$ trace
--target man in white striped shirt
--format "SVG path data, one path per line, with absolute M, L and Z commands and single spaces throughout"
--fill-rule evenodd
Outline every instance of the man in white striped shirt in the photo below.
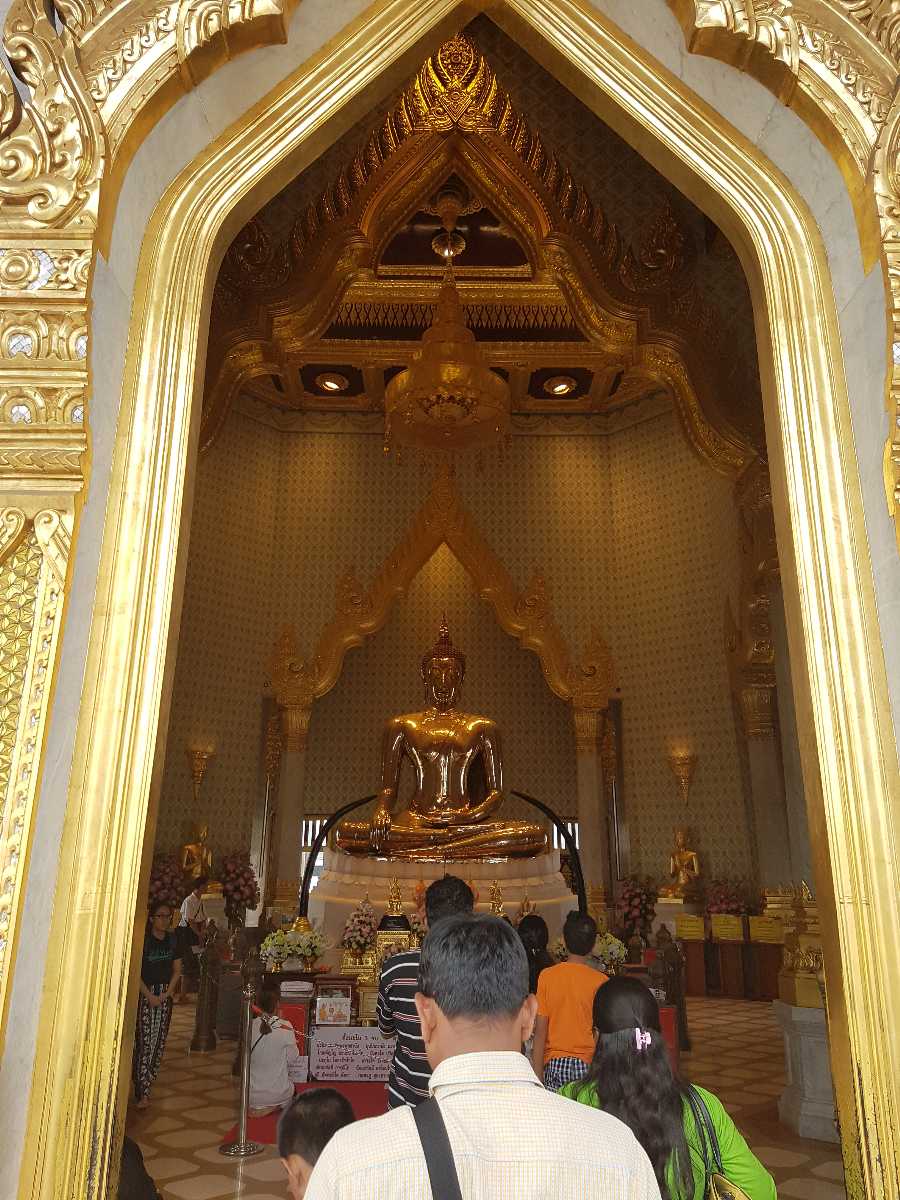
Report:
M 432 927 L 421 951 L 419 990 L 415 999 L 428 1060 L 434 1070 L 429 1084 L 448 1135 L 452 1161 L 463 1200 L 575 1200 L 593 1196 L 607 1200 L 661 1200 L 651 1163 L 629 1128 L 611 1116 L 544 1090 L 520 1049 L 535 1025 L 536 1001 L 528 992 L 528 963 L 516 930 L 495 916 L 450 917 Z M 413 1109 L 406 1106 L 339 1131 L 325 1148 L 311 1176 L 305 1200 L 431 1200 L 432 1188 Z
M 397 1037 L 388 1083 L 388 1102 L 391 1109 L 406 1105 L 415 1106 L 428 1098 L 431 1069 L 426 1056 L 415 1000 L 418 985 L 420 950 L 414 949 L 391 957 L 384 963 L 380 979 L 377 1013 L 379 1029 L 384 1037 Z M 472 914 L 474 902 L 473 892 L 464 881 L 454 876 L 448 875 L 431 883 L 425 894 L 425 915 L 429 927 L 443 918 L 459 914 Z

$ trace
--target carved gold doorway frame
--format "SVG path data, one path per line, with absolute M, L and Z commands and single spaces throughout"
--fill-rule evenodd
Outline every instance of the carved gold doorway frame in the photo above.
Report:
M 613 116 L 633 144 L 718 220 L 742 256 L 757 313 L 766 315 L 761 357 L 775 507 L 825 942 L 835 1078 L 851 1197 L 900 1197 L 900 895 L 893 815 L 898 811 L 898 772 L 853 445 L 837 322 L 824 252 L 810 214 L 791 187 L 748 142 L 633 43 L 576 0 L 496 0 L 489 11 L 608 121 Z M 378 77 L 399 79 L 411 51 L 433 51 L 450 22 L 464 23 L 478 6 L 386 0 L 212 144 L 167 190 L 145 235 L 135 295 L 101 567 L 60 859 L 20 1199 L 101 1200 L 124 1107 L 118 1062 L 134 1003 L 133 941 L 158 724 L 167 681 L 166 659 L 187 479 L 194 468 L 203 370 L 199 358 L 218 258 L 235 228 L 323 147 L 327 121 Z M 61 984 L 79 979 L 79 1003 Z

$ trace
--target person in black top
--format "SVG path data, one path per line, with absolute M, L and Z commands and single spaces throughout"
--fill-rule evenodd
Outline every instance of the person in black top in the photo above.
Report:
M 181 961 L 176 935 L 171 929 L 172 907 L 163 901 L 155 901 L 150 908 L 143 948 L 133 1063 L 133 1079 L 136 1108 L 148 1107 L 150 1089 L 159 1071 L 172 1013 L 172 993 L 181 975 Z
M 391 956 L 382 966 L 377 1007 L 378 1026 L 383 1036 L 397 1039 L 388 1082 L 388 1107 L 415 1106 L 428 1098 L 431 1070 L 426 1057 L 414 997 L 419 988 L 419 948 Z M 430 884 L 425 895 L 425 914 L 429 928 L 443 918 L 460 914 L 471 914 L 474 906 L 473 893 L 464 880 L 448 875 Z

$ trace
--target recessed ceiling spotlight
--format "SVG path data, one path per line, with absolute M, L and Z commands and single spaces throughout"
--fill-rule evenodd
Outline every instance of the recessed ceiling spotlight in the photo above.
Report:
M 336 372 L 324 372 L 316 376 L 315 381 L 316 387 L 327 393 L 334 394 L 341 393 L 347 390 L 349 386 L 349 380 L 341 374 Z
M 549 377 L 543 384 L 543 389 L 545 393 L 554 397 L 563 397 L 569 395 L 575 390 L 577 385 L 575 379 L 569 376 L 563 375 Z

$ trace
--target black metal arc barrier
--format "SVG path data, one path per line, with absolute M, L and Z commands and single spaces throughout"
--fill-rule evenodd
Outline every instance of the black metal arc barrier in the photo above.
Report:
M 331 829 L 348 814 L 376 799 L 376 794 L 372 794 L 344 805 L 329 817 L 323 824 L 313 841 L 303 876 L 300 893 L 300 916 L 308 917 L 308 908 L 311 884 L 317 858 L 320 850 Z
M 584 916 L 588 911 L 587 898 L 583 874 L 578 849 L 574 838 L 565 824 L 550 807 L 521 791 L 513 790 L 511 794 L 527 802 L 544 814 L 553 824 L 559 833 L 565 844 L 570 856 L 572 871 L 578 900 L 579 912 Z
M 564 823 L 551 808 L 528 794 L 514 790 L 511 794 L 531 805 L 551 821 L 559 833 L 569 853 L 580 913 L 585 915 L 588 911 L 586 889 L 578 849 L 574 838 Z M 311 884 L 317 858 L 320 850 L 331 829 L 348 814 L 376 799 L 376 795 L 372 794 L 344 805 L 329 817 L 322 825 L 312 844 L 303 877 L 300 893 L 300 915 L 307 918 Z

